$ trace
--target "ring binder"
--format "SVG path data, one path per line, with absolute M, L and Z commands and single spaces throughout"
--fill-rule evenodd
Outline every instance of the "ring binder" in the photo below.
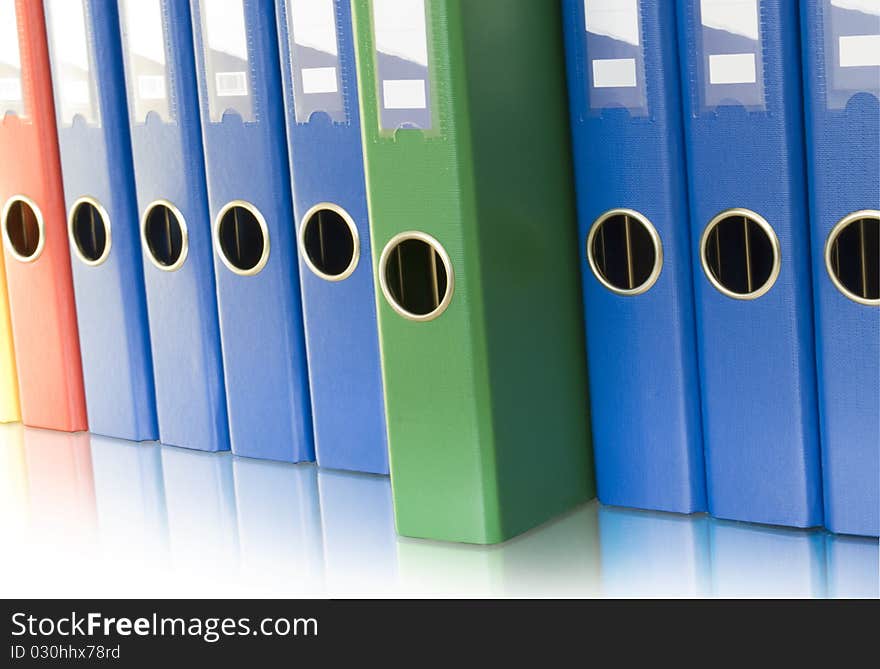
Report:
M 93 433 L 136 441 L 150 441 L 158 438 L 152 356 L 137 223 L 138 218 L 117 4 L 96 0 L 46 0 L 47 34 L 57 104 L 56 119 L 67 213 L 67 230 L 73 259 L 72 268 L 89 427 Z
M 703 427 L 709 511 L 715 518 L 811 528 L 822 523 L 822 500 L 811 287 L 799 31 L 797 25 L 798 2 L 786 0 L 681 0 L 677 1 L 690 203 Z
M 706 504 L 693 299 L 691 255 L 675 16 L 673 4 L 662 0 L 564 0 L 563 7 L 575 180 L 578 200 L 579 239 L 594 452 L 599 500 L 608 505 L 688 513 L 704 511 Z
M 71 275 L 71 265 L 59 162 L 58 143 L 43 3 L 23 0 L 0 0 L 0 26 L 6 39 L 4 53 L 11 62 L 0 88 L 0 155 L 15 156 L 15 160 L 0 161 L 0 198 L 6 282 L 17 372 L 21 419 L 26 425 L 76 432 L 87 428 L 79 339 Z M 9 374 L 0 370 L 0 383 L 5 384 Z M 0 313 L 0 327 L 5 320 Z
M 593 493 L 577 249 L 559 4 L 521 0 L 354 0 L 353 10 L 373 259 L 379 285 L 376 290 L 395 515 L 398 532 L 404 536 L 483 544 L 501 543 L 587 500 Z
M 313 460 L 315 453 L 294 212 L 292 199 L 275 3 L 238 0 L 190 0 L 209 203 L 212 218 L 219 315 L 232 449 L 235 455 L 296 462 Z
M 119 3 L 138 209 L 139 227 L 156 390 L 159 437 L 163 444 L 205 451 L 229 451 L 229 428 L 218 315 L 211 216 L 208 201 L 190 5 L 188 0 L 124 0 Z
M 385 408 L 376 317 L 376 303 L 362 143 L 350 0 L 278 0 L 276 4 L 284 90 L 292 192 L 297 224 L 304 325 L 317 461 L 322 468 L 388 474 Z
M 877 537 L 880 532 L 880 427 L 877 408 L 880 404 L 880 222 L 880 53 L 880 3 L 852 0 L 804 0 L 800 3 L 804 94 L 813 280 L 813 312 L 815 323 L 825 527 L 833 532 Z

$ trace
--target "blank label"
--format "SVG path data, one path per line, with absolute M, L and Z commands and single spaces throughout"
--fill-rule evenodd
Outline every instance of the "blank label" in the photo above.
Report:
M 839 41 L 840 67 L 861 67 L 880 66 L 880 35 L 855 35 L 851 36 L 840 36 Z
M 425 109 L 427 105 L 424 80 L 385 80 L 383 85 L 384 108 L 389 109 Z
M 332 93 L 338 93 L 337 70 L 335 67 L 322 67 L 320 68 L 302 68 L 302 74 L 303 90 L 305 94 Z
M 325 112 L 334 122 L 343 123 L 347 120 L 345 99 L 341 90 L 345 79 L 339 55 L 337 8 L 334 0 L 289 0 L 287 15 L 291 60 L 293 71 L 295 115 L 298 123 L 307 123 L 314 112 Z
M 635 59 L 597 59 L 592 62 L 593 74 L 593 85 L 597 88 L 612 88 L 633 87 L 637 86 L 636 63 Z
M 714 85 L 719 84 L 745 84 L 757 82 L 757 76 L 755 54 L 751 53 L 741 54 L 718 54 L 709 56 L 710 83 Z
M 383 129 L 392 130 L 403 127 L 430 129 L 432 123 L 429 96 L 428 31 L 425 2 L 421 0 L 374 0 L 372 4 L 377 72 L 382 91 L 382 108 L 380 116 L 380 125 Z

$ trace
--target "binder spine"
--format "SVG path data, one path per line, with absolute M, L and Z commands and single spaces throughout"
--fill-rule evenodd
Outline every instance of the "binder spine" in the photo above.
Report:
M 28 425 L 70 431 L 84 430 L 87 426 L 81 364 L 65 217 L 43 3 L 5 0 L 4 9 L 8 17 L 13 8 L 19 42 L 20 99 L 14 105 L 14 114 L 5 113 L 0 122 L 0 153 L 20 158 L 0 164 L 0 197 L 7 284 L 18 374 L 22 421 Z
M 239 455 L 294 461 L 313 460 L 314 451 L 289 172 L 274 5 L 240 0 L 191 0 L 209 198 L 215 251 L 215 267 L 232 450 Z
M 48 0 L 47 25 L 57 101 L 57 121 L 83 367 L 90 430 L 96 433 L 135 441 L 152 440 L 158 437 L 149 335 L 137 225 L 138 221 L 116 4 L 96 0 Z M 76 66 L 84 66 L 84 79 Z
M 385 418 L 365 179 L 350 3 L 346 0 L 322 0 L 316 3 L 299 0 L 277 1 L 280 54 L 283 74 L 303 300 L 317 460 L 322 467 L 388 474 Z
M 138 200 L 139 221 L 155 377 L 159 435 L 163 443 L 209 451 L 229 450 L 229 433 L 214 272 L 210 213 L 208 204 L 189 0 L 125 0 L 120 6 L 125 49 L 131 132 Z
M 880 531 L 880 421 L 876 412 L 880 402 L 880 296 L 878 222 L 880 218 L 880 116 L 880 54 L 880 7 L 827 0 L 811 0 L 801 3 L 806 116 L 812 235 L 813 275 L 825 511 L 825 525 L 834 532 L 877 536 Z
M 683 76 L 697 318 L 709 510 L 717 517 L 783 525 L 814 526 L 822 520 L 808 237 L 797 20 L 797 3 L 791 0 L 753 0 L 732 14 L 718 0 L 683 0 L 678 3 Z
M 594 448 L 599 499 L 607 504 L 683 512 L 705 511 L 706 504 L 688 219 L 688 209 L 674 5 L 654 0 L 615 4 L 616 12 L 583 0 L 563 0 L 579 222 L 579 230 L 591 389 Z
M 353 5 L 373 252 L 378 284 L 378 311 L 397 530 L 403 535 L 478 543 L 498 543 L 589 497 L 592 488 L 586 430 L 586 383 L 574 238 L 574 205 L 571 193 L 559 5 L 489 0 L 479 3 L 355 1 Z M 524 99 L 542 100 L 540 108 L 513 104 Z M 528 51 L 510 46 L 529 42 Z M 487 39 L 485 25 L 497 26 Z M 523 392 L 531 404 L 523 411 Z

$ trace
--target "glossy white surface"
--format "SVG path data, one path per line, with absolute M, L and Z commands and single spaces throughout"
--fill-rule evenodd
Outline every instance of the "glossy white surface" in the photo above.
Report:
M 485 548 L 410 540 L 395 537 L 389 479 L 236 458 L 228 454 L 206 454 L 150 444 L 135 444 L 83 434 L 71 435 L 4 425 L 0 429 L 0 596 L 7 597 L 472 597 L 522 596 L 629 597 L 851 596 L 878 597 L 878 541 L 720 522 L 702 516 L 690 517 L 604 508 L 594 502 L 505 545 Z

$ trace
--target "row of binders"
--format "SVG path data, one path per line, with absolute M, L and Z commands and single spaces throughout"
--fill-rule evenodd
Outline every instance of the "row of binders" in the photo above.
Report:
M 880 533 L 880 3 L 875 0 L 206 0 L 0 0 L 0 195 L 5 261 L 0 284 L 0 419 L 33 425 L 292 462 L 316 460 L 323 467 L 392 474 L 397 528 L 403 535 L 478 543 L 502 542 L 594 496 L 608 504 L 687 513 L 707 511 L 721 518 L 876 536 Z

